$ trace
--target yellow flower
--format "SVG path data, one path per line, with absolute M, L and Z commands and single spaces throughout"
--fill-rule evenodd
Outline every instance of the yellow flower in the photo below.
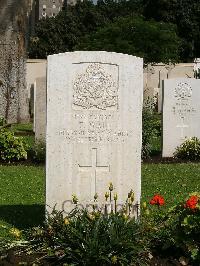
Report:
M 132 189 L 131 190 L 128 194 L 128 198 L 130 198 L 130 199 L 133 204 L 134 198 L 134 193 Z
M 111 181 L 109 184 L 109 190 L 112 191 L 113 191 L 113 185 Z
M 67 225 L 71 224 L 70 223 L 69 219 L 67 218 L 64 219 L 64 224 Z
M 124 213 L 123 216 L 124 219 L 127 220 L 129 219 L 127 218 L 129 218 L 127 214 Z
M 16 228 L 12 228 L 10 231 L 10 235 L 11 233 L 14 237 L 19 238 L 20 238 L 21 234 L 21 231 L 20 230 Z
M 116 264 L 118 259 L 117 260 L 117 256 L 115 254 L 113 257 L 112 255 L 111 262 L 114 264 Z
M 128 198 L 128 205 L 131 206 L 132 205 L 132 201 L 131 198 Z
M 114 193 L 114 200 L 117 201 L 118 197 L 117 193 Z
M 90 220 L 94 220 L 95 219 L 95 215 L 88 213 L 88 215 L 87 215 Z
M 145 202 L 143 202 L 142 206 L 145 210 L 147 207 L 147 203 Z
M 106 192 L 105 194 L 106 202 L 109 197 L 109 192 Z
M 135 196 L 134 198 L 134 193 L 132 191 L 131 198 L 132 204 L 134 202 Z
M 76 204 L 78 203 L 78 199 L 76 195 L 74 194 L 72 194 L 72 201 L 75 205 Z

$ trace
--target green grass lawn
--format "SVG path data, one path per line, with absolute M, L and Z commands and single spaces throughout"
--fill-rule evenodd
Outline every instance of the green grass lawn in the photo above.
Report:
M 11 126 L 11 130 L 14 132 L 33 132 L 33 124 L 31 123 L 28 123 L 24 124 L 14 124 Z
M 0 236 L 5 237 L 7 236 L 8 229 L 12 226 L 22 229 L 37 225 L 43 221 L 44 217 L 44 205 L 45 197 L 44 193 L 45 189 L 45 180 L 44 167 L 38 166 L 32 166 L 19 165 L 15 166 L 0 166 L 0 229 Z
M 4 235 L 5 231 L 4 226 L 7 225 L 8 227 L 12 226 L 22 229 L 42 223 L 44 216 L 45 188 L 45 172 L 43 166 L 9 165 L 11 166 L 0 166 L 0 184 L 1 182 L 0 191 L 0 236 Z M 171 206 L 175 203 L 185 198 L 190 193 L 196 191 L 200 191 L 200 164 L 195 164 L 190 163 L 186 164 L 144 164 L 142 167 L 142 201 L 149 201 L 155 193 L 160 193 L 166 198 L 166 206 Z
M 10 129 L 11 131 L 15 133 L 16 136 L 21 136 L 29 146 L 30 147 L 32 147 L 34 144 L 35 139 L 33 131 L 33 124 L 31 123 L 27 123 L 29 124 L 13 124 Z
M 154 193 L 158 193 L 162 194 L 166 200 L 166 206 L 173 206 L 173 204 L 178 202 L 188 196 L 188 193 L 199 191 L 200 193 L 200 163 L 189 163 L 177 164 L 144 164 L 142 167 L 142 201 L 149 201 Z
M 161 153 L 162 148 L 161 147 L 161 136 L 157 136 L 151 139 L 151 144 L 150 142 L 151 146 L 151 149 L 150 156 L 160 155 Z

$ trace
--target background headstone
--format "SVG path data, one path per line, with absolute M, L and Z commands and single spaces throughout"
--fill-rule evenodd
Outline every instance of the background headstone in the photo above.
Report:
M 196 75 L 199 79 L 200 77 L 200 58 L 196 58 L 194 61 L 194 69 L 195 77 Z
M 43 59 L 28 59 L 26 62 L 26 80 L 28 96 L 29 101 L 30 111 L 31 120 L 33 119 L 34 107 L 33 103 L 34 101 L 34 89 L 36 79 L 39 78 L 46 77 L 46 73 L 47 69 L 46 68 L 47 60 Z
M 46 132 L 46 77 L 42 77 L 44 78 L 37 78 L 34 85 L 34 123 L 35 141 L 38 142 L 45 142 Z
M 142 131 L 142 105 L 143 83 L 143 60 L 129 55 L 105 52 L 75 52 L 48 56 L 47 102 L 47 153 L 46 176 L 46 202 L 47 206 L 65 209 L 64 200 L 71 200 L 72 194 L 76 194 L 82 204 L 91 202 L 96 192 L 98 196 L 98 202 L 104 202 L 104 195 L 108 188 L 108 183 L 112 182 L 115 190 L 118 194 L 119 201 L 125 201 L 131 189 L 135 192 L 135 203 L 140 202 L 141 186 L 141 153 Z
M 184 79 L 172 79 L 164 80 L 163 87 L 163 148 L 162 153 L 163 157 L 172 157 L 175 151 L 176 147 L 182 144 L 186 138 L 195 137 L 200 138 L 200 80 L 196 79 Z

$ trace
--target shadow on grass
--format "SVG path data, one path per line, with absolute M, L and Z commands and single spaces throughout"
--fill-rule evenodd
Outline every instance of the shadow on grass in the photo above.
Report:
M 31 227 L 40 225 L 43 223 L 45 216 L 45 206 L 43 205 L 3 205 L 5 206 L 0 206 L 0 219 L 20 229 L 26 229 Z

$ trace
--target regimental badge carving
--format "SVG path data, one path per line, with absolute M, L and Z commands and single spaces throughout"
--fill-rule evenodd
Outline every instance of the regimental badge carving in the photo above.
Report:
M 174 113 L 175 113 L 180 117 L 182 121 L 182 125 L 177 126 L 182 128 L 183 124 L 185 128 L 186 126 L 184 120 L 191 114 L 195 111 L 193 107 L 192 109 L 192 87 L 186 82 L 180 82 L 176 87 L 174 90 L 174 95 L 176 99 L 175 106 L 173 107 Z M 183 135 L 182 132 L 181 134 Z
M 191 98 L 192 94 L 192 89 L 190 85 L 188 83 L 184 82 L 180 82 L 175 89 L 175 94 L 174 94 L 177 99 L 179 100 L 183 99 L 187 99 Z
M 78 75 L 74 82 L 73 89 L 74 90 L 73 95 L 73 105 L 81 107 L 85 109 L 98 109 L 105 110 L 114 107 L 118 108 L 118 90 L 117 85 L 112 76 L 106 72 L 101 63 L 91 63 L 87 68 L 85 73 Z

